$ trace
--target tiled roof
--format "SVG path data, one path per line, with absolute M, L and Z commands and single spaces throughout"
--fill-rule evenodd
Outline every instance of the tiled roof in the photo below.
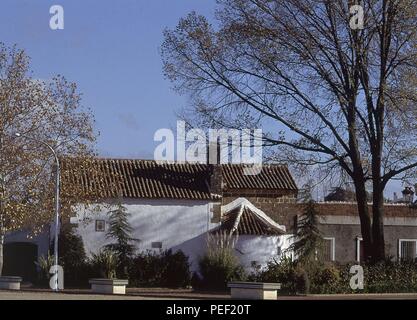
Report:
M 63 170 L 63 185 L 76 185 L 91 193 L 95 193 L 102 198 L 108 198 L 120 196 L 127 198 L 154 198 L 208 200 L 213 199 L 219 199 L 221 191 L 214 188 L 210 183 L 214 170 L 221 170 L 223 182 L 223 191 L 230 190 L 275 190 L 297 190 L 296 185 L 287 167 L 278 165 L 264 165 L 261 172 L 257 175 L 244 175 L 244 165 L 230 164 L 215 166 L 206 164 L 190 163 L 178 163 L 158 162 L 151 160 L 110 159 L 94 158 L 82 165 L 75 165 L 78 161 L 73 158 L 62 158 L 61 163 Z
M 224 216 L 221 225 L 221 227 L 217 230 L 226 231 L 229 233 L 233 231 L 233 234 L 246 235 L 280 235 L 280 233 L 268 226 L 263 223 L 248 208 L 243 208 L 243 211 L 239 221 L 235 221 L 239 218 L 239 212 L 240 208 L 238 208 Z M 237 228 L 233 230 L 233 227 L 237 222 Z
M 262 165 L 262 171 L 255 175 L 244 175 L 244 165 L 234 164 L 223 164 L 222 169 L 223 181 L 225 190 L 236 189 L 246 189 L 269 190 L 297 190 L 296 184 L 287 166 L 277 165 Z
M 225 232 L 241 235 L 266 235 L 270 236 L 275 235 L 280 235 L 285 233 L 285 227 L 277 224 L 260 210 L 256 208 L 247 200 L 243 198 L 239 198 L 232 203 L 226 206 L 224 206 L 225 210 L 223 213 L 222 218 L 221 225 L 212 232 L 215 233 L 221 231 L 227 231 Z
M 75 175 L 67 173 L 63 178 L 64 182 L 77 183 L 87 190 L 93 188 L 99 189 L 99 196 L 103 198 L 108 198 L 120 196 L 127 198 L 149 198 L 190 199 L 205 200 L 214 199 L 220 197 L 210 193 L 209 188 L 210 172 L 205 165 L 196 164 L 158 163 L 154 161 L 148 160 L 106 159 L 95 159 L 87 166 L 94 167 L 94 170 L 77 171 Z M 71 165 L 71 159 L 65 159 L 62 161 L 64 170 Z

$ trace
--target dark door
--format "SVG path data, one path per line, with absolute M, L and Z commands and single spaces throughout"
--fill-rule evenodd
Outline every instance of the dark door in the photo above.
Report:
M 3 275 L 8 276 L 18 276 L 22 277 L 24 281 L 35 282 L 37 274 L 35 261 L 37 261 L 38 252 L 38 248 L 36 244 L 27 242 L 13 242 L 11 243 L 6 243 L 4 247 L 4 264 Z

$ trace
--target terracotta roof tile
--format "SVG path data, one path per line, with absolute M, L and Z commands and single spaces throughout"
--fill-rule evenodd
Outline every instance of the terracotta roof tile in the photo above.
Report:
M 207 170 L 207 166 L 198 164 L 159 163 L 149 160 L 105 159 L 95 159 L 88 165 L 95 168 L 94 170 L 89 170 L 85 168 L 84 172 L 77 167 L 77 172 L 72 172 L 71 169 L 73 159 L 66 159 L 61 161 L 64 173 L 63 178 L 63 184 L 68 183 L 77 183 L 85 190 L 91 192 L 91 188 L 97 189 L 100 197 L 104 198 L 108 198 L 120 196 L 127 198 L 157 198 L 188 199 L 207 200 L 219 198 L 212 194 L 209 189 L 209 184 L 211 172 Z
M 76 184 L 89 193 L 98 193 L 100 197 L 107 198 L 120 196 L 128 198 L 158 198 L 181 199 L 197 199 L 201 200 L 218 199 L 222 196 L 210 193 L 210 182 L 215 166 L 211 165 L 194 163 L 163 163 L 150 160 L 106 159 L 98 158 L 90 159 L 89 164 L 78 166 L 73 164 L 77 162 L 75 158 L 62 158 L 61 163 L 63 170 L 63 184 Z M 225 186 L 222 191 L 229 190 L 249 189 L 256 190 L 297 190 L 296 185 L 287 167 L 276 165 L 264 165 L 259 175 L 244 175 L 244 165 L 232 164 L 219 165 Z
M 270 236 L 274 235 L 278 235 L 282 234 L 270 227 L 255 215 L 249 208 L 245 207 L 244 206 L 243 211 L 239 221 L 236 220 L 239 218 L 239 211 L 242 209 L 239 207 L 230 212 L 223 216 L 222 221 L 220 227 L 215 230 L 214 229 L 214 233 L 221 231 L 223 232 L 226 231 L 229 233 L 231 232 L 236 224 L 237 222 L 237 229 L 233 231 L 233 234 L 246 235 L 266 235 Z
M 264 189 L 274 190 L 278 189 L 285 190 L 297 190 L 296 183 L 291 175 L 287 166 L 277 165 L 263 165 L 260 173 L 256 175 L 245 175 L 243 171 L 245 167 L 244 165 L 234 164 L 223 164 L 222 169 L 223 181 L 225 185 L 225 190 L 240 189 L 249 189 L 266 190 Z

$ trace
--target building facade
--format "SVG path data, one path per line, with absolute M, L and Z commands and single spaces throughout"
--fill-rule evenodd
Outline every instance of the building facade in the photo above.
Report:
M 76 184 L 83 189 L 95 189 L 100 196 L 97 203 L 87 207 L 80 205 L 75 216 L 65 223 L 75 223 L 77 232 L 82 238 L 88 255 L 94 254 L 111 241 L 105 236 L 108 229 L 108 213 L 119 201 L 130 214 L 130 223 L 134 231 L 132 236 L 138 240 L 137 251 L 182 250 L 190 259 L 192 271 L 198 271 L 198 260 L 207 251 L 207 238 L 221 231 L 239 237 L 235 246 L 235 253 L 246 270 L 250 272 L 253 265 L 262 266 L 273 258 L 279 258 L 290 245 L 305 206 L 297 200 L 298 188 L 287 167 L 278 165 L 264 165 L 259 175 L 244 175 L 244 166 L 235 164 L 215 165 L 183 163 L 162 163 L 149 160 L 107 159 L 95 159 L 90 165 L 95 167 L 94 176 L 89 175 L 91 171 L 71 171 L 71 159 L 64 159 L 62 166 L 67 172 L 61 184 Z M 323 202 L 315 204 L 319 215 L 319 226 L 326 244 L 322 259 L 329 261 L 348 262 L 363 261 L 363 253 L 360 226 L 355 202 Z M 385 204 L 385 235 L 387 255 L 395 259 L 415 259 L 417 255 L 417 208 L 407 203 Z M 53 235 L 47 230 L 32 240 L 26 230 L 6 235 L 6 253 L 16 257 L 25 256 L 25 265 L 30 265 L 30 271 L 16 269 L 15 265 L 20 263 L 18 258 L 5 258 L 5 274 L 16 275 L 16 270 L 30 280 L 34 277 L 34 260 L 46 255 Z

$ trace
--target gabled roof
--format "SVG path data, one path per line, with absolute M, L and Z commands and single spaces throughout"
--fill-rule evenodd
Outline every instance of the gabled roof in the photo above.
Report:
M 213 232 L 225 231 L 229 233 L 243 235 L 280 235 L 286 232 L 285 226 L 280 225 L 267 216 L 264 212 L 255 207 L 251 202 L 244 198 L 239 198 L 229 204 L 222 207 L 222 219 L 220 227 L 216 228 Z

